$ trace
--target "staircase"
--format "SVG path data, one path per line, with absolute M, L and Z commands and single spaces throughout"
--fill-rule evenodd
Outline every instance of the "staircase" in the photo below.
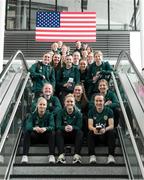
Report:
M 127 171 L 125 165 L 121 148 L 119 145 L 117 145 L 115 153 L 116 164 L 110 164 L 108 165 L 106 164 L 107 160 L 107 147 L 100 146 L 96 147 L 95 152 L 96 152 L 97 162 L 96 164 L 91 164 L 90 166 L 89 162 L 88 151 L 87 146 L 83 146 L 81 153 L 82 157 L 82 164 L 72 164 L 72 155 L 71 157 L 69 153 L 66 153 L 66 156 L 67 164 L 63 165 L 59 164 L 52 164 L 52 165 L 48 163 L 48 157 L 49 153 L 47 148 L 46 145 L 40 145 L 34 145 L 30 147 L 29 156 L 29 163 L 27 164 L 21 164 L 22 148 L 23 147 L 19 146 L 14 166 L 13 167 L 12 173 L 10 177 L 11 180 L 16 180 L 16 179 L 20 180 L 25 179 L 29 180 L 36 179 L 79 179 L 77 180 L 84 179 L 97 179 L 101 180 L 110 179 L 119 179 L 124 180 L 128 179 Z M 73 154 L 73 146 L 71 149 L 71 153 Z M 57 157 L 57 149 L 56 151 L 56 159 Z

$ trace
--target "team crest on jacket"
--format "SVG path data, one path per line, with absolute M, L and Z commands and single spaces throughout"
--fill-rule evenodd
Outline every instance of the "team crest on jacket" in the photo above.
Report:
M 108 118 L 108 116 L 105 115 L 104 118 L 105 122 Z

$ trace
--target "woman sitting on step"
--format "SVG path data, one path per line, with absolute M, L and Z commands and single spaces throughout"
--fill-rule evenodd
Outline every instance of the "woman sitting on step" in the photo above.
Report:
M 78 108 L 76 108 L 75 103 L 75 99 L 73 95 L 74 94 L 69 94 L 65 97 L 64 104 L 64 108 L 58 112 L 57 117 L 57 122 L 56 120 L 57 125 L 56 140 L 57 145 L 59 154 L 57 161 L 59 163 L 65 164 L 66 162 L 65 156 L 64 153 L 64 146 L 65 142 L 69 143 L 70 142 L 74 143 L 75 150 L 74 148 L 73 164 L 74 163 L 81 163 L 81 159 L 80 152 L 82 146 L 83 134 L 82 129 L 81 131 L 82 125 L 82 115 Z
M 115 138 L 114 125 L 113 112 L 110 108 L 105 106 L 104 96 L 100 94 L 96 94 L 94 98 L 94 104 L 93 108 L 90 109 L 88 116 L 88 126 L 89 130 L 88 137 L 88 146 L 90 158 L 89 163 L 96 163 L 95 148 L 95 143 L 103 142 L 105 145 L 105 142 L 108 146 L 108 158 L 107 163 L 115 163 L 114 155 L 115 145 Z
M 30 114 L 27 118 L 25 124 L 24 134 L 23 147 L 23 154 L 22 158 L 21 163 L 28 163 L 28 156 L 29 148 L 31 143 L 40 143 L 38 144 L 44 143 L 44 142 L 48 144 L 49 148 L 49 155 L 50 153 L 49 159 L 49 163 L 55 163 L 54 151 L 55 149 L 55 130 L 54 132 L 55 126 L 54 119 L 52 114 L 47 111 L 46 112 L 47 105 L 47 101 L 45 98 L 41 97 L 38 99 L 36 111 Z

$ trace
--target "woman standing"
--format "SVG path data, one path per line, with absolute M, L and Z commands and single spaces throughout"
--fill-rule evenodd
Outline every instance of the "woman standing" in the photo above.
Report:
M 80 82 L 80 77 L 79 70 L 73 66 L 73 57 L 71 55 L 67 55 L 66 58 L 66 66 L 61 68 L 61 71 L 60 69 L 59 74 L 57 80 L 57 86 L 59 90 L 60 88 L 60 92 L 59 96 L 62 104 L 63 104 L 64 97 L 69 93 L 72 93 L 75 85 L 76 84 Z
M 100 79 L 104 79 L 109 80 L 110 78 L 111 73 L 112 69 L 112 68 L 108 61 L 106 62 L 103 61 L 103 53 L 100 51 L 96 51 L 94 54 L 94 60 L 95 62 L 90 65 L 88 72 L 88 83 L 89 87 L 88 92 L 88 97 L 90 98 L 93 94 L 98 92 L 98 82 Z
M 40 61 L 34 64 L 29 68 L 31 69 L 29 69 L 33 84 L 32 90 L 35 95 L 35 97 L 39 97 L 42 92 L 41 93 L 42 89 L 42 88 L 44 84 L 49 82 L 50 83 L 52 84 L 53 88 L 55 88 L 55 73 L 54 68 L 50 65 L 51 61 L 51 54 L 49 53 L 47 53 L 43 55 L 42 61 Z

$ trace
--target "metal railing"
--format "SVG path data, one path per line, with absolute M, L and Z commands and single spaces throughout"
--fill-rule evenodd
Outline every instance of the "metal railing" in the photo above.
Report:
M 21 52 L 23 51 L 18 50 L 17 52 L 16 50 L 16 54 L 15 52 L 13 56 L 12 54 L 12 56 L 6 65 L 4 69 L 0 75 L 0 84 L 1 84 L 4 78 L 12 64 L 14 60 L 18 57 L 20 57 L 23 62 L 24 65 L 26 70 L 28 71 L 28 65 L 26 61 L 23 53 Z
M 132 143 L 135 153 L 137 160 L 141 173 L 141 174 L 144 180 L 144 169 L 142 161 L 140 155 L 135 139 L 132 131 L 128 117 L 124 106 L 123 101 L 121 97 L 121 95 L 116 81 L 113 71 L 111 74 L 112 76 L 115 88 L 120 104 L 122 111 L 125 121 Z M 133 178 L 133 174 L 130 166 L 130 162 L 128 162 L 129 170 L 130 175 L 129 173 L 129 175 L 132 180 Z M 127 158 L 128 160 L 128 157 Z

